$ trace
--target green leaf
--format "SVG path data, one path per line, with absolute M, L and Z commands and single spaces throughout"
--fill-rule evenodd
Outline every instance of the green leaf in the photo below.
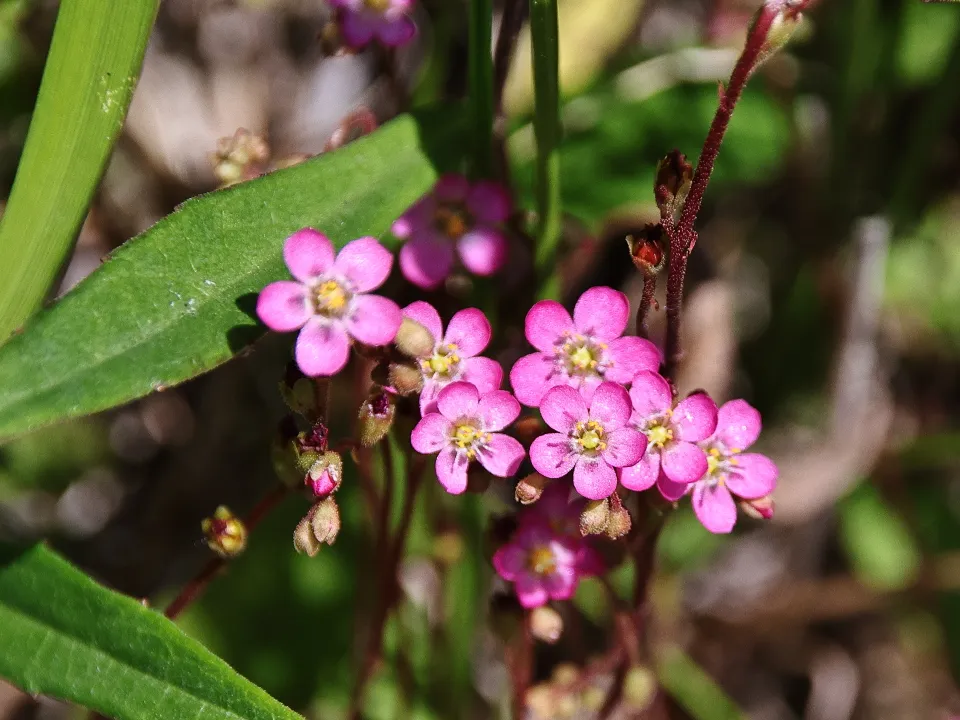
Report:
M 23 551 L 0 545 L 0 674 L 27 692 L 47 694 L 83 705 L 118 720 L 149 720 L 192 718 L 199 720 L 292 720 L 300 717 L 249 682 L 158 613 L 125 596 L 107 590 L 44 546 L 36 546 Z
M 696 720 L 746 720 L 747 716 L 706 671 L 677 646 L 663 648 L 657 655 L 657 674 L 664 688 L 690 716 Z
M 63 299 L 28 323 L 24 332 L 0 348 L 0 437 L 10 436 L 64 418 L 87 414 L 123 403 L 203 373 L 220 364 L 260 337 L 264 330 L 255 317 L 256 293 L 271 281 L 289 277 L 280 254 L 285 237 L 303 225 L 324 230 L 338 246 L 359 236 L 380 234 L 436 181 L 436 171 L 421 142 L 421 126 L 412 117 L 404 116 L 337 151 L 250 182 L 192 200 L 129 243 Z M 456 125 L 447 111 L 432 128 L 423 127 L 423 137 L 453 149 Z
M 159 0 L 62 0 L 31 126 L 6 211 L 0 221 L 0 339 L 5 338 L 37 309 L 56 277 L 76 238 L 115 140 L 118 136 L 137 81 Z

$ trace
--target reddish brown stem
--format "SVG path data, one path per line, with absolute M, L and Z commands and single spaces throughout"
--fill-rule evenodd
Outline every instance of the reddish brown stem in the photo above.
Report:
M 521 718 L 525 716 L 526 699 L 532 680 L 532 673 L 534 657 L 534 646 L 529 611 L 524 611 L 521 626 L 520 632 L 514 640 L 509 652 L 508 666 L 510 671 L 513 692 L 512 707 L 512 718 Z
M 172 620 L 178 616 L 197 599 L 228 562 L 225 558 L 215 557 L 208 562 L 203 568 L 181 591 L 178 595 L 168 606 L 164 612 L 165 616 Z M 248 534 L 276 507 L 289 492 L 289 488 L 283 485 L 278 485 L 265 496 L 250 512 L 244 521 Z
M 637 333 L 641 338 L 649 339 L 649 311 L 655 301 L 656 281 L 656 275 L 645 275 L 642 296 L 637 312 L 637 317 L 636 321 L 637 329 Z

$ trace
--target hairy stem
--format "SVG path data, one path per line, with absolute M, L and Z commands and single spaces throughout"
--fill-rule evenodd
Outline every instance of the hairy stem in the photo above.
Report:
M 637 309 L 637 315 L 636 319 L 637 333 L 642 338 L 649 339 L 649 313 L 651 306 L 655 303 L 656 281 L 656 276 L 651 274 L 650 275 L 644 274 L 644 280 L 643 291 L 640 303 Z

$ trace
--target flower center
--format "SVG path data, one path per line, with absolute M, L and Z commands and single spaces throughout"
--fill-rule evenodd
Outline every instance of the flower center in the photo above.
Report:
M 382 12 L 386 11 L 390 6 L 390 0 L 364 0 L 365 6 L 370 9 L 375 11 Z
M 538 546 L 531 551 L 528 556 L 528 568 L 533 572 L 539 575 L 546 575 L 553 574 L 556 570 L 556 560 L 554 555 L 548 546 Z
M 466 208 L 458 204 L 440 204 L 435 212 L 434 219 L 436 228 L 450 239 L 458 240 L 473 226 L 473 220 Z
M 656 422 L 645 429 L 644 432 L 647 436 L 648 444 L 661 449 L 673 439 L 673 430 L 667 425 L 665 420 L 661 420 Z
M 469 460 L 473 460 L 479 450 L 483 448 L 490 439 L 490 434 L 482 432 L 471 422 L 461 422 L 455 426 L 452 441 L 457 448 L 465 453 Z
M 580 451 L 591 454 L 595 454 L 606 449 L 607 445 L 605 441 L 605 432 L 602 426 L 596 420 L 590 420 L 586 422 L 578 422 L 575 427 L 573 436 L 580 447 Z
M 740 451 L 735 449 L 725 449 L 721 447 L 712 446 L 706 451 L 708 468 L 706 478 L 711 485 L 723 485 L 728 474 L 738 465 L 738 461 L 735 456 Z
M 458 368 L 461 359 L 457 353 L 458 347 L 453 343 L 437 346 L 432 356 L 421 361 L 421 366 L 424 372 L 428 377 L 433 378 L 437 376 L 449 377 L 453 375 Z
M 322 315 L 329 317 L 339 317 L 343 315 L 346 310 L 347 304 L 350 298 L 350 293 L 342 286 L 337 282 L 333 280 L 327 280 L 315 288 L 315 303 L 317 312 Z
M 607 345 L 581 335 L 567 334 L 562 344 L 556 350 L 559 363 L 568 375 L 581 377 L 595 375 L 601 375 L 611 365 L 606 359 L 606 353 Z

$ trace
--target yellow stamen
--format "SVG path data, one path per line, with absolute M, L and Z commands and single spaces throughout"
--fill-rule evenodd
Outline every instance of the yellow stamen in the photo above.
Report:
M 670 428 L 662 424 L 655 424 L 646 430 L 647 439 L 649 444 L 657 447 L 662 448 L 673 439 L 673 433 Z
M 591 420 L 585 423 L 577 423 L 575 430 L 575 436 L 583 450 L 590 451 L 602 451 L 606 449 L 607 445 L 604 441 L 605 433 L 602 426 L 597 421 Z
M 528 557 L 528 568 L 539 575 L 545 575 L 554 573 L 556 569 L 556 561 L 553 553 L 548 547 L 543 546 L 535 548 L 531 551 Z
M 472 425 L 466 423 L 456 426 L 454 431 L 453 440 L 456 446 L 461 450 L 465 450 L 469 460 L 475 459 L 477 446 L 490 441 L 490 434 L 482 432 Z
M 365 0 L 365 5 L 370 9 L 377 11 L 384 11 L 388 9 L 390 5 L 390 0 Z
M 336 281 L 326 281 L 319 286 L 316 291 L 317 307 L 320 312 L 337 313 L 345 307 L 347 300 L 347 293 Z
M 438 229 L 449 238 L 453 240 L 457 240 L 463 236 L 469 229 L 470 223 L 464 210 L 457 207 L 446 205 L 440 205 L 435 212 L 435 223 Z

